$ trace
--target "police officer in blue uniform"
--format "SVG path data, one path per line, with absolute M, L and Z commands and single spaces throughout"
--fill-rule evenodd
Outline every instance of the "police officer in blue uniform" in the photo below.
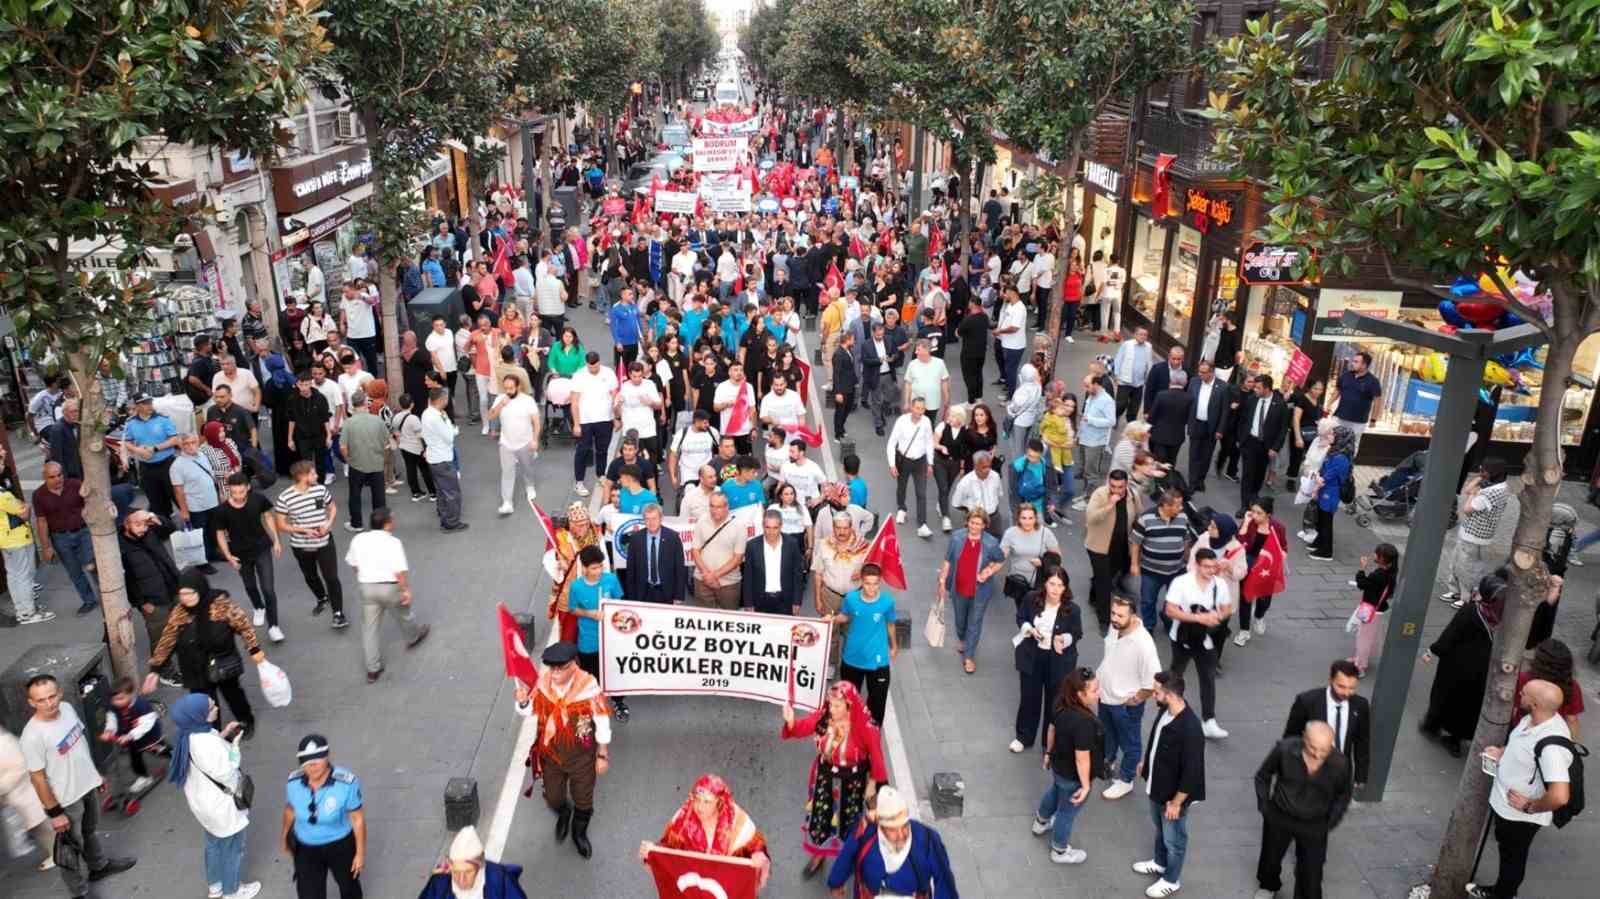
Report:
M 331 875 L 342 899 L 362 899 L 361 877 L 367 840 L 360 780 L 348 769 L 332 765 L 327 737 L 312 733 L 299 742 L 297 756 L 300 767 L 288 777 L 283 822 L 283 852 L 292 857 L 298 899 L 327 899 L 327 878 Z

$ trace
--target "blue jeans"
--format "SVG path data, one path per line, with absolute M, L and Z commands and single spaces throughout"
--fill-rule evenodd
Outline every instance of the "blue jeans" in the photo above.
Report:
M 1181 873 L 1187 851 L 1187 809 L 1183 811 L 1175 822 L 1165 819 L 1165 802 L 1150 800 L 1150 809 L 1155 828 L 1153 847 L 1153 861 L 1166 870 L 1162 878 L 1171 883 L 1181 883 Z
M 1100 703 L 1098 707 L 1098 716 L 1105 730 L 1104 756 L 1108 763 L 1117 759 L 1120 750 L 1121 758 L 1116 779 L 1126 783 L 1134 784 L 1138 764 L 1141 757 L 1141 730 L 1144 705 L 1131 706 Z
M 246 843 L 247 828 L 231 836 L 221 838 L 213 836 L 208 832 L 204 832 L 204 865 L 208 886 L 220 885 L 224 896 L 234 895 L 239 890 Z
M 52 549 L 67 572 L 72 583 L 79 595 L 81 603 L 86 606 L 98 604 L 98 599 L 95 590 L 83 568 L 94 561 L 90 531 L 86 526 L 76 531 L 63 533 L 53 532 L 49 535 Z
M 1008 396 L 1016 392 L 1018 374 L 1026 347 L 1017 349 L 1001 348 L 1001 370 Z
M 964 661 L 975 660 L 976 648 L 981 636 L 984 616 L 992 594 L 988 591 L 980 591 L 981 598 L 971 598 L 963 597 L 952 591 L 952 596 L 957 636 L 964 644 L 962 655 Z
M 1053 819 L 1051 843 L 1054 851 L 1065 851 L 1070 845 L 1070 836 L 1073 823 L 1085 804 L 1074 804 L 1071 799 L 1081 785 L 1075 776 L 1067 776 L 1051 771 L 1052 783 L 1044 792 L 1037 811 L 1037 819 L 1044 822 Z
M 1075 465 L 1068 464 L 1058 469 L 1053 468 L 1049 469 L 1055 483 L 1050 485 L 1052 489 L 1047 496 L 1047 506 L 1052 506 L 1063 514 L 1075 497 Z
M 1576 555 L 1595 543 L 1600 541 L 1600 528 L 1597 529 L 1582 537 L 1576 540 L 1570 552 L 1570 555 Z
M 1160 607 L 1159 600 L 1161 592 L 1176 579 L 1177 575 L 1156 574 L 1145 572 L 1140 575 L 1140 605 L 1139 612 L 1145 628 L 1153 634 L 1159 625 L 1158 614 Z

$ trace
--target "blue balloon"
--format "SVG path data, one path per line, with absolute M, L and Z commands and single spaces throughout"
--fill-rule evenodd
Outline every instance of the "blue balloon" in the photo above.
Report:
M 1476 280 L 1461 275 L 1453 281 L 1449 292 L 1460 300 L 1478 295 L 1482 292 Z

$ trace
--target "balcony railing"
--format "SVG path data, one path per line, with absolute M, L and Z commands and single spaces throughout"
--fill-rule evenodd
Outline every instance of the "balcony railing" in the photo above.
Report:
M 1196 179 L 1213 178 L 1227 176 L 1233 169 L 1233 164 L 1212 154 L 1214 139 L 1210 126 L 1193 115 L 1181 112 L 1173 113 L 1152 108 L 1146 111 L 1140 134 L 1145 154 L 1167 153 L 1178 157 L 1172 168 L 1177 175 Z

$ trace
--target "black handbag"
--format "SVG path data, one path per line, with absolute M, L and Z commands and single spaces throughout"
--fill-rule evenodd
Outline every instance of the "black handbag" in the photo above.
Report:
M 206 674 L 207 682 L 214 685 L 239 678 L 244 673 L 244 666 L 243 659 L 235 647 L 230 647 L 224 654 L 208 656 Z
M 198 770 L 220 790 L 231 797 L 237 810 L 248 811 L 253 803 L 254 789 L 253 779 L 241 770 L 238 774 L 236 785 L 230 789 L 195 764 L 194 767 Z
M 1015 600 L 1019 600 L 1034 589 L 1032 583 L 1024 576 L 1013 574 L 1008 574 L 1002 587 L 1005 595 Z

